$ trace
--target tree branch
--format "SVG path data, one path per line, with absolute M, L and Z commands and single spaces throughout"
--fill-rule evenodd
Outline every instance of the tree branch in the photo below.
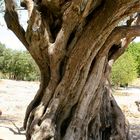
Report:
M 133 26 L 123 26 L 117 27 L 115 28 L 107 39 L 105 43 L 104 44 L 103 48 L 99 53 L 99 55 L 104 55 L 112 48 L 110 47 L 115 47 L 112 45 L 118 46 L 118 49 L 114 51 L 110 58 L 108 59 L 114 59 L 115 57 L 114 55 L 118 53 L 119 56 L 119 54 L 121 55 L 125 50 L 129 44 L 133 39 L 134 37 L 139 36 L 140 36 L 140 25 L 137 25 Z
M 115 62 L 117 59 L 118 58 L 125 52 L 126 48 L 128 48 L 129 43 L 131 42 L 132 38 L 127 38 L 123 39 L 119 45 L 121 46 L 117 48 L 119 49 L 117 50 L 113 53 L 109 59 L 114 61 L 112 62 Z
M 15 2 L 14 4 L 13 0 L 5 0 L 5 5 L 6 9 L 4 17 L 8 28 L 14 32 L 14 33 L 23 44 L 27 49 L 27 50 L 29 49 L 29 45 L 26 40 L 25 37 L 25 32 L 23 28 L 20 24 L 19 22 L 18 15 L 15 8 Z
M 94 10 L 101 4 L 102 0 L 83 0 L 81 6 L 82 11 L 83 9 L 83 17 L 87 17 L 91 11 L 92 12 Z
M 140 11 L 140 1 L 139 0 L 133 3 L 133 4 L 128 7 L 124 14 L 125 18 L 127 16 L 129 16 L 135 13 Z
M 133 26 L 129 26 L 131 27 L 125 26 L 116 27 L 116 30 L 118 30 L 123 38 L 126 37 L 133 37 L 140 36 L 140 25 L 137 25 Z
M 117 40 L 113 39 L 115 40 L 114 44 L 118 44 L 116 43 L 121 42 L 117 45 L 119 46 L 116 51 L 112 54 L 111 55 L 109 59 L 109 60 L 113 60 L 113 62 L 119 57 L 123 54 L 126 49 L 127 47 L 128 49 L 128 46 L 133 39 L 134 37 L 139 36 L 140 36 L 140 25 L 137 25 L 133 26 L 129 26 L 131 27 L 125 26 L 117 27 L 116 30 L 118 30 L 118 38 L 115 39 Z M 113 45 L 113 44 L 109 47 L 111 48 Z

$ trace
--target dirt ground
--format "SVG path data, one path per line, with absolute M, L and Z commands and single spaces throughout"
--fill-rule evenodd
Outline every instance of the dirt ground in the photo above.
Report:
M 138 93 L 129 93 L 121 92 L 120 90 L 119 94 L 115 94 L 115 98 L 120 107 L 125 115 L 127 120 L 129 121 L 130 127 L 130 140 L 140 140 L 140 112 L 138 111 L 138 107 L 136 106 L 135 101 L 140 101 L 140 92 Z
M 25 112 L 26 108 L 29 103 L 33 98 L 38 89 L 40 83 L 36 82 L 26 82 L 20 81 L 4 80 L 0 80 L 0 110 L 2 110 L 2 114 L 0 117 L 0 140 L 25 140 L 25 133 L 26 132 L 22 131 L 22 126 Z M 114 95 L 117 101 L 121 107 L 126 116 L 126 117 L 129 121 L 130 125 L 130 132 L 131 136 L 130 140 L 140 140 L 140 113 L 137 109 L 137 107 L 135 103 L 135 101 L 140 99 L 140 93 L 121 93 L 120 95 L 120 91 L 116 91 L 119 93 Z
M 33 98 L 38 89 L 39 83 L 35 82 L 26 82 L 20 81 L 4 80 L 0 80 L 0 110 L 2 110 L 2 114 L 0 117 L 0 140 L 25 140 L 25 132 L 21 130 L 23 122 L 25 111 L 27 106 Z

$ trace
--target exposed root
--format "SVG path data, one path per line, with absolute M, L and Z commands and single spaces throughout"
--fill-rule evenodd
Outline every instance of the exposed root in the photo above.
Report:
M 59 102 L 58 99 L 55 99 L 49 106 L 49 108 L 48 106 L 46 110 L 46 107 L 42 104 L 41 104 L 33 110 L 32 111 L 30 114 L 29 118 L 28 119 L 27 127 L 26 132 L 27 130 L 26 136 L 27 140 L 34 139 L 32 140 L 37 140 L 50 139 L 54 137 L 55 133 L 55 126 L 53 122 L 55 118 Z
M 45 140 L 43 139 L 52 140 L 68 140 L 68 138 L 71 140 L 75 140 L 76 136 L 79 140 L 82 136 L 83 140 L 99 139 L 97 140 L 110 140 L 108 139 L 117 140 L 127 140 L 129 139 L 129 135 L 128 133 L 129 129 L 128 124 L 126 124 L 125 116 L 123 114 L 121 110 L 110 93 L 110 90 L 102 85 L 99 85 L 102 87 L 99 87 L 95 94 L 97 95 L 93 97 L 95 98 L 91 103 L 88 110 L 87 116 L 82 120 L 80 122 L 74 117 L 77 112 L 77 105 L 74 105 L 74 111 L 70 112 L 71 113 L 67 114 L 67 118 L 62 121 L 63 115 L 62 118 L 57 116 L 60 110 L 59 111 L 60 105 L 59 98 L 52 98 L 52 101 L 47 106 L 41 101 L 39 105 L 35 108 L 32 111 L 28 119 L 27 127 L 26 132 L 27 130 L 26 136 L 27 140 Z M 91 109 L 93 112 L 90 113 L 90 110 L 91 106 L 94 109 Z M 56 119 L 60 119 L 61 123 L 59 124 L 59 120 Z M 102 98 L 101 99 L 100 95 L 103 94 Z M 67 137 L 71 135 L 74 135 L 70 137 Z M 72 122 L 76 122 L 72 124 Z M 73 108 L 70 109 L 73 110 Z M 68 133 L 71 132 L 73 133 Z

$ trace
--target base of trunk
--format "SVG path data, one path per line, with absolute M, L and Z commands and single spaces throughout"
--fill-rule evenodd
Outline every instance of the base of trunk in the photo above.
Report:
M 40 103 L 40 105 L 33 109 L 29 116 L 27 125 L 26 130 L 27 131 L 26 136 L 27 140 L 45 140 L 43 139 L 50 140 L 129 140 L 129 128 L 127 123 L 126 122 L 125 117 L 110 92 L 111 91 L 109 87 L 107 86 L 99 86 L 96 92 L 94 97 L 89 105 L 89 107 L 87 110 L 86 116 L 82 117 L 78 115 L 78 108 L 79 104 L 77 103 L 72 106 L 68 106 L 71 107 L 66 109 L 69 110 L 66 114 L 62 115 L 61 111 L 65 111 L 61 108 L 60 109 L 61 102 L 60 104 L 59 99 L 55 99 L 55 97 L 51 102 L 51 106 L 47 107 L 43 104 Z

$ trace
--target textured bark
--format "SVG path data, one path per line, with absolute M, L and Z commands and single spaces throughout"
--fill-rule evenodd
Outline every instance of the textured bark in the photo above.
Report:
M 6 10 L 5 19 L 9 28 L 13 31 L 26 47 L 36 62 L 41 72 L 40 88 L 35 97 L 28 107 L 26 113 L 24 123 L 24 127 L 26 130 L 26 136 L 27 140 L 98 140 L 128 140 L 129 128 L 122 112 L 113 98 L 109 81 L 109 73 L 110 75 L 112 65 L 117 58 L 124 52 L 128 45 L 133 39 L 133 37 L 140 35 L 139 20 L 139 15 L 133 18 L 137 20 L 127 20 L 127 24 L 124 26 L 118 26 L 120 21 L 125 18 L 140 10 L 140 0 L 120 0 L 116 1 L 110 0 L 105 1 L 101 0 L 71 0 L 67 1 L 63 0 L 47 0 L 37 1 L 32 10 L 28 8 L 29 14 L 28 27 L 25 32 L 20 26 L 15 8 L 12 8 L 12 2 L 5 0 L 6 6 Z M 16 16 L 17 18 L 9 22 L 8 17 L 12 18 Z M 27 0 L 25 0 L 25 4 L 27 4 Z M 27 9 L 30 5 L 26 5 Z

